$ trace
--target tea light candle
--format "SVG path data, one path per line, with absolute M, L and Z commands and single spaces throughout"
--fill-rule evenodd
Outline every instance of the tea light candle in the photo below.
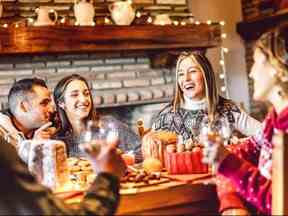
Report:
M 134 165 L 135 161 L 135 155 L 131 152 L 127 152 L 129 153 L 125 153 L 121 155 L 123 160 L 124 160 L 125 164 L 128 165 Z

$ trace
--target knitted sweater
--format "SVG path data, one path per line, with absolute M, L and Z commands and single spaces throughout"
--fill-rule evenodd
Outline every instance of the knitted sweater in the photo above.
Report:
M 181 104 L 181 107 L 175 112 L 173 112 L 171 103 L 165 107 L 154 119 L 152 127 L 155 130 L 163 130 L 172 131 L 182 136 L 185 140 L 192 138 L 197 138 L 199 135 L 202 123 L 208 119 L 207 104 L 206 99 L 201 101 L 191 101 L 188 103 Z M 243 134 L 247 136 L 255 135 L 259 131 L 261 131 L 261 123 L 251 117 L 246 113 L 239 108 L 233 101 L 220 97 L 219 102 L 216 109 L 218 122 L 217 120 L 218 127 L 221 127 L 221 123 L 225 120 L 227 122 L 231 132 L 237 130 Z
M 271 214 L 271 203 L 272 197 L 271 192 L 272 152 L 272 143 L 271 143 L 274 132 L 277 130 L 288 132 L 288 107 L 278 114 L 273 109 L 267 116 L 264 123 L 265 126 L 263 132 L 254 137 L 251 138 L 245 142 L 232 148 L 232 153 L 223 160 L 219 166 L 218 172 L 230 180 L 236 188 L 241 197 L 256 207 L 260 212 L 267 214 Z M 225 193 L 223 193 L 220 199 L 225 199 Z M 229 204 L 227 202 L 225 208 L 229 208 Z M 229 203 L 232 205 L 235 207 L 235 203 Z

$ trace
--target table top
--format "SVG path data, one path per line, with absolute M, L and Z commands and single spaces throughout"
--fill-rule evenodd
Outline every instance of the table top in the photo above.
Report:
M 121 189 L 120 191 L 121 197 L 119 207 L 116 214 L 140 214 L 141 212 L 150 211 L 153 213 L 155 209 L 171 208 L 174 206 L 185 205 L 185 204 L 190 206 L 194 203 L 198 203 L 204 201 L 208 201 L 212 202 L 217 199 L 216 188 L 212 174 L 205 174 L 173 175 L 166 175 L 169 177 L 169 181 L 163 182 L 159 184 L 149 185 L 145 186 L 145 187 Z M 74 191 L 74 192 L 63 194 L 62 198 L 65 198 L 66 203 L 79 203 L 83 198 L 83 192 L 79 191 Z
M 196 203 L 202 201 L 208 200 L 215 199 L 216 195 L 216 187 L 213 179 L 210 174 L 191 174 L 189 175 L 171 175 L 171 181 L 156 185 L 153 185 L 141 188 L 136 188 L 121 190 L 121 198 L 119 207 L 117 213 L 120 214 L 131 214 L 161 208 L 192 203 Z

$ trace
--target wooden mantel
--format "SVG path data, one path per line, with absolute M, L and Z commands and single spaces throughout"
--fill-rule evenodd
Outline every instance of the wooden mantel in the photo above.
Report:
M 200 49 L 219 46 L 221 42 L 221 33 L 220 26 L 215 24 L 210 25 L 204 24 L 199 25 L 172 26 L 157 26 L 153 25 L 133 26 L 97 26 L 85 27 L 71 26 L 29 27 L 16 27 L 0 28 L 0 55 L 7 54 L 24 54 L 49 53 L 100 52 L 105 51 L 112 52 L 116 51 L 149 50 L 158 50 L 167 49 L 171 50 L 176 49 L 184 49 L 191 48 Z

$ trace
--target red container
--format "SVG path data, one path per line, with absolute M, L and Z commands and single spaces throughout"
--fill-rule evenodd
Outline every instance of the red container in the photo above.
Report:
M 165 166 L 169 174 L 194 174 L 207 173 L 208 171 L 208 165 L 203 163 L 202 162 L 202 149 L 199 147 L 194 147 L 192 151 L 188 151 L 179 153 L 173 153 L 165 152 Z

